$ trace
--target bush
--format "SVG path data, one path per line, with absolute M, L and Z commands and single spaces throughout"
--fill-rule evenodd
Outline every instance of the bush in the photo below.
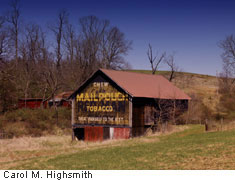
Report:
M 212 112 L 210 108 L 205 105 L 202 101 L 202 96 L 197 94 L 191 94 L 190 97 L 192 98 L 189 102 L 188 111 L 184 113 L 179 117 L 178 124 L 186 124 L 184 123 L 193 124 L 204 124 L 206 119 L 212 119 L 214 118 Z
M 36 136 L 40 136 L 44 134 L 57 134 L 55 133 L 60 131 L 57 129 L 65 130 L 69 128 L 71 128 L 71 110 L 67 108 L 58 108 L 58 110 L 52 109 L 20 109 L 13 111 L 5 113 L 5 115 L 1 116 L 0 121 L 0 128 L 1 128 L 7 133 L 12 134 L 16 137 L 24 136 L 25 135 Z

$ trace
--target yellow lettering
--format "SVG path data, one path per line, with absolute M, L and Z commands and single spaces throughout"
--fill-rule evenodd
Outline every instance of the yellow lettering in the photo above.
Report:
M 84 94 L 83 93 L 79 94 L 81 95 L 77 94 L 77 101 L 82 101 L 82 100 L 84 96 Z
M 97 106 L 92 107 L 94 108 L 94 112 L 98 111 L 97 110 Z
M 121 93 L 117 93 L 118 95 L 118 101 L 124 101 L 125 100 L 125 96 Z
M 105 93 L 105 101 L 110 101 L 110 93 Z
M 113 110 L 112 106 L 106 106 L 106 111 L 108 112 L 112 112 Z
M 87 93 L 85 93 L 85 97 L 84 97 L 83 101 L 90 101 L 89 94 Z
M 105 97 L 104 93 L 99 93 L 99 101 L 100 101 Z
M 126 101 L 130 101 L 128 99 L 128 95 L 126 93 Z
M 90 110 L 90 106 L 87 106 L 87 111 L 89 111 Z
M 111 93 L 111 101 L 116 101 L 117 99 L 115 94 L 117 93 L 113 94 L 115 93 Z
M 96 98 L 96 94 L 94 93 L 93 93 L 93 97 L 94 99 L 92 100 L 97 101 L 99 100 Z

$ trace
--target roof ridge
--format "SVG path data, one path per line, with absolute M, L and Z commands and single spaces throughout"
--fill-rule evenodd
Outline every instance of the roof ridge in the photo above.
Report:
M 106 71 L 110 71 L 121 72 L 135 74 L 143 75 L 150 76 L 154 76 L 165 77 L 163 75 L 155 74 L 149 74 L 138 72 L 131 72 L 127 70 L 118 70 L 108 69 L 100 68 L 101 71 L 104 71 L 102 70 Z

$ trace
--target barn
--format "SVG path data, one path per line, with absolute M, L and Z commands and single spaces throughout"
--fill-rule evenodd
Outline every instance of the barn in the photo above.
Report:
M 48 102 L 49 107 L 52 107 L 53 105 L 53 100 L 55 104 L 57 107 L 68 107 L 68 109 L 71 105 L 70 104 L 70 100 L 69 102 L 68 97 L 74 92 L 72 91 L 65 91 L 67 92 L 63 92 L 58 94 L 54 97 L 54 101 L 53 99 L 50 99 Z
M 42 98 L 21 98 L 19 99 L 18 100 L 18 107 L 19 109 L 24 108 L 28 108 L 33 109 L 40 108 L 42 104 L 45 109 L 47 106 L 47 101 L 43 101 L 45 100 Z
M 190 97 L 181 90 L 175 86 L 162 76 L 131 72 L 102 69 L 99 69 L 76 90 L 70 97 L 72 104 L 72 119 L 73 137 L 77 137 L 79 140 L 92 141 L 101 141 L 107 139 L 125 139 L 142 135 L 150 128 L 157 127 L 161 123 L 168 121 L 174 113 L 174 117 L 187 110 Z

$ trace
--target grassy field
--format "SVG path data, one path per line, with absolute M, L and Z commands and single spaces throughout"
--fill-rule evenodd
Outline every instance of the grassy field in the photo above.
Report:
M 0 169 L 235 169 L 235 130 L 222 131 L 216 132 L 204 132 L 204 126 L 198 125 L 191 125 L 187 126 L 177 126 L 173 133 L 157 134 L 144 137 L 125 140 L 117 140 L 92 143 L 78 142 L 71 142 L 71 137 L 67 136 L 54 136 L 35 138 L 22 138 L 0 141 Z

